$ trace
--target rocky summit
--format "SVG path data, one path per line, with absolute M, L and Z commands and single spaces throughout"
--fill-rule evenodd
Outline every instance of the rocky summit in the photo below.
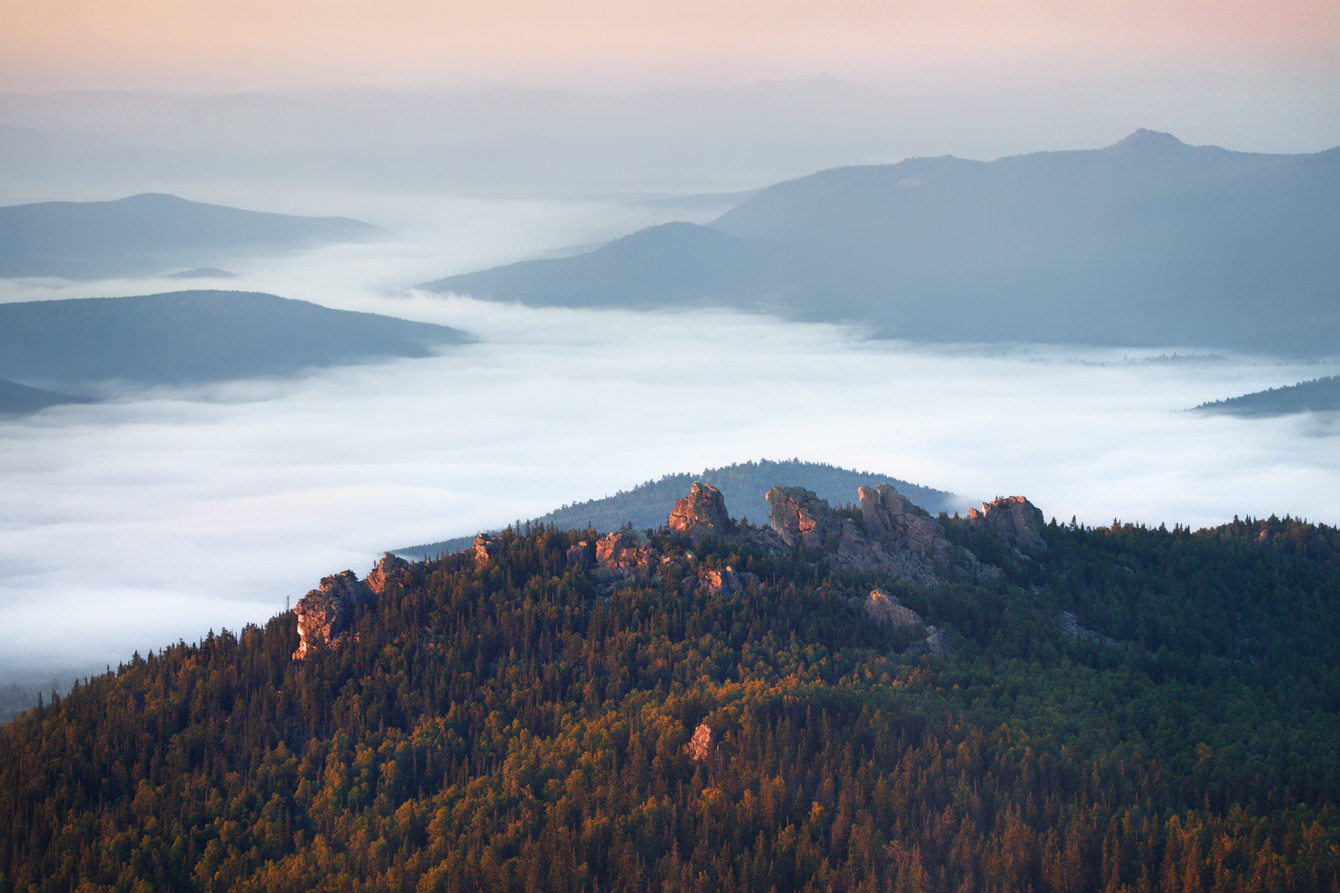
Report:
M 672 532 L 686 533 L 696 539 L 712 536 L 718 536 L 730 532 L 734 526 L 727 512 L 723 495 L 713 486 L 694 480 L 689 495 L 678 500 L 669 515 L 667 525 Z

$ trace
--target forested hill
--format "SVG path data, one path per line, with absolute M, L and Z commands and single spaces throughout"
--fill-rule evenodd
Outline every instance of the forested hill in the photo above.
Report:
M 1268 417 L 1307 412 L 1340 412 L 1340 376 L 1330 376 L 1302 382 L 1294 385 L 1275 388 L 1202 404 L 1195 408 L 1200 411 L 1249 417 Z
M 370 313 L 340 310 L 263 293 L 231 291 L 196 290 L 141 296 L 0 303 L 0 376 L 27 384 L 51 383 L 76 389 L 88 383 L 113 380 L 152 384 L 166 384 L 291 375 L 307 367 L 341 365 L 391 357 L 425 357 L 444 347 L 469 341 L 469 336 L 457 329 Z
M 363 584 L 349 575 L 325 580 L 322 593 L 361 592 L 339 641 L 299 659 L 295 614 L 141 656 L 0 728 L 0 890 L 693 890 L 1328 891 L 1340 876 L 1340 531 L 1274 517 L 1207 530 L 1047 526 L 1032 557 L 987 541 L 965 521 L 947 525 L 953 567 L 968 567 L 967 548 L 996 565 L 924 588 L 845 566 L 831 552 L 768 547 L 770 532 L 694 540 L 667 532 L 619 546 L 643 557 L 618 573 L 609 548 L 592 564 L 589 531 L 510 530 L 475 551 L 415 565 L 386 558 Z M 318 592 L 303 600 L 307 633 L 319 628 Z M 921 642 L 933 625 L 940 648 Z
M 777 484 L 805 487 L 834 505 L 853 501 L 858 487 L 890 482 L 904 495 L 931 513 L 964 511 L 969 503 L 957 495 L 884 475 L 793 459 L 780 462 L 764 459 L 704 470 L 700 473 L 669 474 L 608 497 L 563 506 L 529 521 L 533 525 L 554 525 L 562 529 L 592 528 L 599 531 L 611 531 L 627 525 L 639 530 L 661 526 L 676 500 L 686 493 L 694 479 L 717 487 L 735 515 L 762 523 L 768 516 L 763 493 Z M 417 558 L 432 557 L 466 548 L 474 535 L 397 549 L 396 554 Z
M 378 228 L 354 219 L 334 217 L 306 217 L 250 211 L 191 201 L 167 194 L 143 194 L 112 201 L 90 202 L 46 202 L 0 207 L 0 277 L 55 276 L 76 279 L 130 276 L 206 267 L 231 259 L 266 255 L 337 242 L 366 241 L 377 234 Z

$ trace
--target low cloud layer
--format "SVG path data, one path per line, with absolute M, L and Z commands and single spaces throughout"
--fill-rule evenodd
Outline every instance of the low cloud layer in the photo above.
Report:
M 318 372 L 292 382 L 244 382 L 187 391 L 150 390 L 99 405 L 57 407 L 0 427 L 0 681 L 94 670 L 164 644 L 267 619 L 331 573 L 350 568 L 363 575 L 383 549 L 471 533 L 675 472 L 758 458 L 802 458 L 879 471 L 979 499 L 1020 492 L 1060 520 L 1216 524 L 1240 515 L 1290 514 L 1339 523 L 1332 494 L 1340 492 L 1339 425 L 1333 416 L 1248 420 L 1179 412 L 1204 401 L 1333 373 L 1335 364 L 1299 366 L 1249 358 L 1203 358 L 1171 362 L 1119 351 L 970 347 L 929 350 L 865 339 L 859 331 L 726 313 L 647 314 L 550 310 L 412 294 L 384 298 L 345 290 L 330 303 L 456 325 L 482 337 L 482 342 L 435 358 Z

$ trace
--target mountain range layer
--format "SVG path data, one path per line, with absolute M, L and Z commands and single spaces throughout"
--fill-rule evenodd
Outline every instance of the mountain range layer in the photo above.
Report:
M 1009 341 L 1203 347 L 1302 355 L 1332 354 L 1340 340 L 1340 306 L 1333 291 L 1340 274 L 1340 148 L 1311 155 L 1262 155 L 1185 145 L 1170 135 L 1142 130 L 1105 149 L 1031 154 L 980 162 L 947 157 L 910 159 L 896 164 L 832 169 L 762 189 L 708 226 L 674 223 L 642 230 L 583 255 L 519 263 L 427 283 L 430 290 L 549 305 L 659 308 L 722 306 L 770 310 L 798 319 L 863 323 L 880 336 L 921 341 Z
M 420 357 L 469 340 L 460 330 L 369 313 L 344 311 L 261 293 L 210 291 L 188 291 L 147 296 L 24 302 L 0 304 L 0 377 L 28 384 L 78 387 L 113 380 L 145 384 L 189 383 L 251 377 L 290 375 L 306 367 L 337 365 L 389 357 Z
M 75 279 L 138 276 L 179 271 L 194 272 L 231 259 L 274 254 L 335 242 L 364 241 L 377 235 L 378 228 L 354 219 L 334 217 L 306 217 L 249 211 L 192 201 L 165 194 L 143 194 L 112 201 L 90 202 L 47 202 L 0 207 L 0 277 L 56 277 Z

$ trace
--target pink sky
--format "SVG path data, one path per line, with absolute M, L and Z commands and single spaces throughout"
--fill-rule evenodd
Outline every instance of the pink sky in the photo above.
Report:
M 870 85 L 919 79 L 1039 78 L 1299 72 L 1334 87 L 1340 67 L 1340 4 L 1332 0 L 1173 2 L 1166 0 L 1003 0 L 885 0 L 733 0 L 612 0 L 431 2 L 426 0 L 121 0 L 6 0 L 0 7 L 0 91 L 118 88 L 215 91 L 300 89 L 329 86 L 442 87 L 489 84 L 617 89 L 668 84 L 739 83 L 768 78 L 809 77 L 822 71 Z

